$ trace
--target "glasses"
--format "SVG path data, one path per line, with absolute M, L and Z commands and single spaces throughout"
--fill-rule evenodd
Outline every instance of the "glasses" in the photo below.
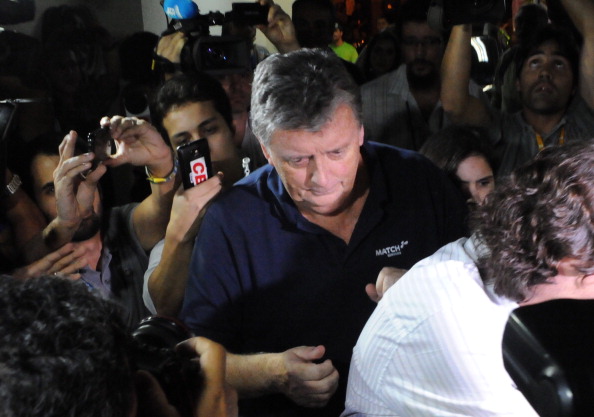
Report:
M 402 39 L 402 44 L 407 47 L 416 47 L 420 46 L 427 47 L 434 47 L 442 45 L 442 39 L 438 37 L 426 37 L 421 39 L 414 37 L 407 37 Z

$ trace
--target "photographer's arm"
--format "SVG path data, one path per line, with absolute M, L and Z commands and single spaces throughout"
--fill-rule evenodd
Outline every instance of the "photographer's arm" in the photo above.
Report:
M 19 252 L 27 263 L 32 262 L 46 254 L 48 251 L 41 238 L 41 232 L 47 224 L 42 213 L 37 206 L 20 187 L 11 194 L 1 199 L 2 208 L 5 213 L 8 220 L 12 226 L 13 230 L 17 231 L 14 236 L 16 247 Z M 13 179 L 13 174 L 6 168 L 5 178 L 7 187 Z
M 260 30 L 276 48 L 281 54 L 300 49 L 300 46 L 297 40 L 294 26 L 292 21 L 288 14 L 282 10 L 280 6 L 274 4 L 274 1 L 270 0 L 259 0 L 259 4 L 264 5 L 269 5 L 270 7 L 268 15 L 268 26 L 260 25 L 256 27 Z
M 189 269 L 189 264 L 194 244 L 194 240 L 204 213 L 204 209 L 210 200 L 222 190 L 222 174 L 220 173 L 215 176 L 187 190 L 180 186 L 177 191 L 173 201 L 170 220 L 166 230 L 164 246 L 160 261 L 157 267 L 153 270 L 148 279 L 148 291 L 158 314 L 175 317 L 179 312 L 185 291 Z
M 82 222 L 93 215 L 94 211 L 93 205 L 99 179 L 106 173 L 106 167 L 100 163 L 96 168 L 82 179 L 81 175 L 88 171 L 91 167 L 94 154 L 90 153 L 74 156 L 77 133 L 72 130 L 60 144 L 59 149 L 60 160 L 53 174 L 57 211 L 57 215 L 43 231 L 43 240 L 49 251 L 54 251 L 71 241 L 74 234 Z
M 192 413 L 193 417 L 236 417 L 238 413 L 236 393 L 225 380 L 226 354 L 225 350 L 221 345 L 203 337 L 194 337 L 179 344 L 176 349 L 183 352 L 183 355 L 200 361 L 200 374 L 196 377 L 201 379 L 199 393 L 189 392 L 194 401 Z M 178 410 L 172 405 L 155 377 L 146 371 L 138 371 L 136 377 L 136 383 L 137 411 L 134 417 L 180 417 Z
M 173 155 L 171 149 L 155 128 L 149 123 L 140 119 L 116 116 L 110 119 L 104 118 L 100 124 L 105 125 L 110 125 L 112 136 L 117 145 L 117 153 L 103 164 L 110 166 L 116 166 L 126 163 L 136 166 L 145 166 L 153 179 L 151 183 L 151 194 L 136 207 L 132 216 L 132 220 L 136 234 L 144 250 L 150 250 L 159 240 L 163 239 L 168 222 L 173 198 L 176 186 Z
M 314 347 L 308 346 L 302 346 L 293 348 L 281 353 L 264 353 L 249 355 L 238 355 L 227 352 L 227 366 L 226 374 L 227 380 L 237 391 L 241 398 L 257 397 L 274 393 L 282 393 L 299 405 L 309 407 L 322 407 L 327 403 L 336 390 L 338 383 L 338 372 L 329 359 L 321 363 L 313 363 L 325 355 L 325 348 L 321 346 Z
M 581 48 L 581 52 L 579 70 L 579 93 L 591 109 L 594 109 L 594 25 L 591 24 L 594 20 L 594 2 L 591 0 L 562 0 L 562 3 L 573 22 L 583 37 L 584 42 Z
M 197 397 L 198 399 L 195 409 L 194 415 L 198 417 L 206 416 L 211 417 L 228 417 L 237 416 L 238 412 L 237 405 L 237 393 L 228 383 L 225 376 L 226 362 L 226 352 L 223 346 L 204 337 L 194 337 L 182 343 L 178 348 L 198 355 L 200 363 L 201 373 L 203 377 L 203 387 Z
M 165 65 L 160 64 L 156 59 L 153 65 L 162 67 L 160 69 L 163 75 L 164 81 L 166 81 L 171 78 L 177 73 L 181 72 L 181 70 L 176 70 L 181 63 L 181 56 L 182 50 L 187 40 L 186 35 L 182 32 L 175 32 L 170 34 L 162 36 L 159 40 L 155 52 L 155 54 L 166 62 L 170 63 L 169 67 L 174 67 L 167 70 L 165 70 Z
M 440 97 L 443 109 L 455 124 L 469 124 L 481 126 L 489 125 L 490 117 L 486 105 L 479 99 L 469 94 L 469 88 L 471 65 L 471 42 L 472 29 L 471 25 L 457 25 L 452 28 L 450 37 L 443 57 L 441 71 L 441 93 Z

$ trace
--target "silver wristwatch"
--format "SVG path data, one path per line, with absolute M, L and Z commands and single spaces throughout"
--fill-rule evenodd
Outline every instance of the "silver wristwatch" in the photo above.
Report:
M 22 183 L 20 178 L 17 174 L 13 174 L 12 179 L 9 184 L 6 185 L 6 188 L 9 194 L 12 195 L 18 190 Z

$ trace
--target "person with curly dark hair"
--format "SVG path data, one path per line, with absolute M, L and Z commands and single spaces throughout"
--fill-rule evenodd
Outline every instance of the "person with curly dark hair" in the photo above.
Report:
M 2 313 L 0 324 L 0 399 L 4 416 L 115 416 L 124 416 L 132 405 L 133 375 L 127 360 L 126 346 L 129 337 L 116 304 L 97 297 L 82 284 L 74 285 L 70 281 L 53 277 L 19 280 L 3 275 L 0 279 L 0 309 Z
M 490 254 L 479 263 L 491 281 L 497 294 L 523 304 L 532 304 L 554 298 L 589 298 L 594 296 L 594 291 L 583 292 L 594 278 L 594 144 L 581 145 L 575 144 L 543 150 L 533 163 L 516 170 L 515 174 L 495 194 L 493 200 L 486 208 L 478 213 L 477 232 Z M 575 287 L 565 287 L 572 284 L 571 280 L 559 281 L 559 275 L 576 277 Z M 575 291 L 567 294 L 566 289 Z
M 106 417 L 133 416 L 180 417 L 179 413 L 168 401 L 156 379 L 145 371 L 134 372 L 132 356 L 132 339 L 119 311 L 121 307 L 112 301 L 100 298 L 81 283 L 51 276 L 22 280 L 6 275 L 0 275 L 0 384 L 0 400 L 2 417 Z M 235 415 L 234 393 L 226 389 L 224 381 L 225 351 L 221 346 L 204 338 L 192 338 L 183 343 L 184 350 L 199 356 L 202 382 L 201 391 L 195 395 L 196 403 L 192 405 L 194 416 L 225 417 Z
M 560 147 L 551 147 L 544 150 L 531 162 L 515 171 L 510 178 L 496 188 L 476 210 L 475 235 L 451 243 L 417 264 L 387 291 L 366 325 L 354 349 L 349 376 L 346 406 L 343 416 L 396 415 L 433 416 L 437 415 L 466 416 L 536 416 L 534 409 L 514 384 L 504 366 L 502 350 L 503 333 L 510 313 L 517 307 L 557 299 L 594 299 L 594 144 L 576 142 Z

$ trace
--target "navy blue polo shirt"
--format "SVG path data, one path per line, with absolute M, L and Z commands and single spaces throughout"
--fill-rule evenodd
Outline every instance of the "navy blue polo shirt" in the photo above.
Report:
M 326 346 L 326 355 L 340 372 L 340 387 L 331 404 L 322 410 L 301 409 L 285 399 L 272 396 L 244 403 L 241 415 L 338 415 L 344 407 L 344 395 L 352 349 L 375 304 L 366 296 L 365 285 L 376 281 L 379 271 L 385 266 L 408 268 L 445 244 L 464 235 L 466 210 L 461 194 L 434 164 L 417 153 L 366 141 L 361 149 L 370 177 L 370 191 L 349 244 L 303 217 L 286 191 L 275 169 L 267 165 L 240 181 L 228 192 L 212 203 L 203 219 L 193 252 L 185 297 L 180 317 L 196 334 L 211 338 L 235 353 L 280 352 L 296 346 Z M 295 406 L 295 413 L 284 414 L 279 410 Z

